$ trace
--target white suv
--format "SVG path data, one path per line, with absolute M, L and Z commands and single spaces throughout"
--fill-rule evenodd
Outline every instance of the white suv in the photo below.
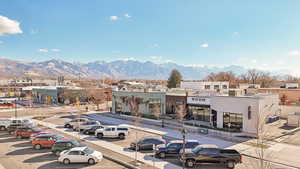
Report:
M 101 138 L 106 137 L 119 137 L 120 139 L 124 139 L 128 134 L 129 133 L 129 129 L 127 127 L 117 126 L 105 126 L 104 128 L 98 129 L 95 131 L 95 136 L 101 139 Z
M 77 118 L 73 119 L 69 121 L 65 122 L 64 127 L 67 128 L 72 128 L 73 126 L 85 123 L 89 121 L 89 119 L 85 118 Z
M 78 125 L 74 125 L 73 128 L 74 130 L 78 131 L 90 129 L 95 126 L 101 126 L 101 123 L 98 121 L 89 121 L 84 123 L 83 123 L 77 126 Z
M 1 131 L 6 130 L 9 125 L 16 125 L 29 126 L 29 127 L 33 125 L 32 121 L 27 119 L 23 119 L 7 118 L 2 118 L 4 119 L 0 119 L 0 129 Z

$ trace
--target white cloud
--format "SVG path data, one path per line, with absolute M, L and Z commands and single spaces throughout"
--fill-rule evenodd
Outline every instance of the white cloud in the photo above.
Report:
M 60 52 L 62 50 L 58 49 L 54 48 L 55 49 L 51 49 L 51 51 L 56 52 Z
M 40 52 L 47 53 L 49 50 L 45 48 L 41 48 L 36 51 Z
M 23 33 L 20 27 L 19 28 L 20 23 L 18 21 L 12 20 L 4 16 L 0 16 L 0 36 L 10 34 L 19 34 Z
M 118 16 L 110 16 L 110 20 L 113 21 L 114 21 L 118 20 Z
M 300 51 L 298 50 L 292 50 L 294 51 L 290 51 L 288 54 L 293 56 L 300 55 Z
M 207 48 L 208 46 L 208 44 L 206 43 L 203 44 L 199 47 L 203 48 Z
M 131 16 L 127 13 L 123 15 L 125 16 L 123 17 L 127 18 L 131 18 Z

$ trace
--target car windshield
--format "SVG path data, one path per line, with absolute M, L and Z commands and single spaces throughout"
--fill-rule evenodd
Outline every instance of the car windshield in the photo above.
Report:
M 193 153 L 197 154 L 202 148 L 203 147 L 200 146 L 196 147 L 193 149 L 192 150 Z
M 58 139 L 64 138 L 64 136 L 60 135 L 55 135 L 55 138 Z
M 78 146 L 81 144 L 80 142 L 76 140 L 73 140 L 71 141 L 73 145 Z
M 32 128 L 33 131 L 40 131 L 42 129 L 38 128 Z
M 83 151 L 88 154 L 91 154 L 95 151 L 88 148 L 85 148 Z

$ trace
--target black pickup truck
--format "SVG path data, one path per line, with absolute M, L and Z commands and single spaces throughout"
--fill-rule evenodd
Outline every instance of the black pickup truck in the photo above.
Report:
M 192 149 L 188 150 L 187 149 L 185 153 L 180 155 L 180 160 L 188 167 L 193 167 L 197 164 L 204 163 L 218 163 L 225 164 L 227 168 L 233 169 L 237 163 L 241 163 L 242 161 L 242 157 L 240 153 L 233 149 L 222 149 L 215 147 L 217 146 L 205 145 L 200 145 Z

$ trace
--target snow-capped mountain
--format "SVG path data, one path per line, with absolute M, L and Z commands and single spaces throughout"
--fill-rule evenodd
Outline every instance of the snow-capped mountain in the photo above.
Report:
M 214 72 L 215 73 L 223 71 L 231 71 L 237 74 L 245 73 L 248 70 L 240 66 L 215 67 L 187 65 L 181 65 L 173 63 L 164 63 L 160 64 L 148 61 L 144 62 L 133 60 L 119 60 L 108 62 L 102 61 L 98 61 L 82 64 L 84 63 L 74 63 L 68 62 L 61 60 L 51 60 L 40 62 L 28 62 L 28 63 L 6 59 L 0 59 L 0 77 L 25 76 L 41 76 L 56 77 L 62 75 L 68 77 L 83 77 L 96 79 L 104 76 L 109 77 L 120 79 L 167 79 L 172 69 L 176 69 L 181 72 L 184 79 L 202 79 L 210 73 Z

